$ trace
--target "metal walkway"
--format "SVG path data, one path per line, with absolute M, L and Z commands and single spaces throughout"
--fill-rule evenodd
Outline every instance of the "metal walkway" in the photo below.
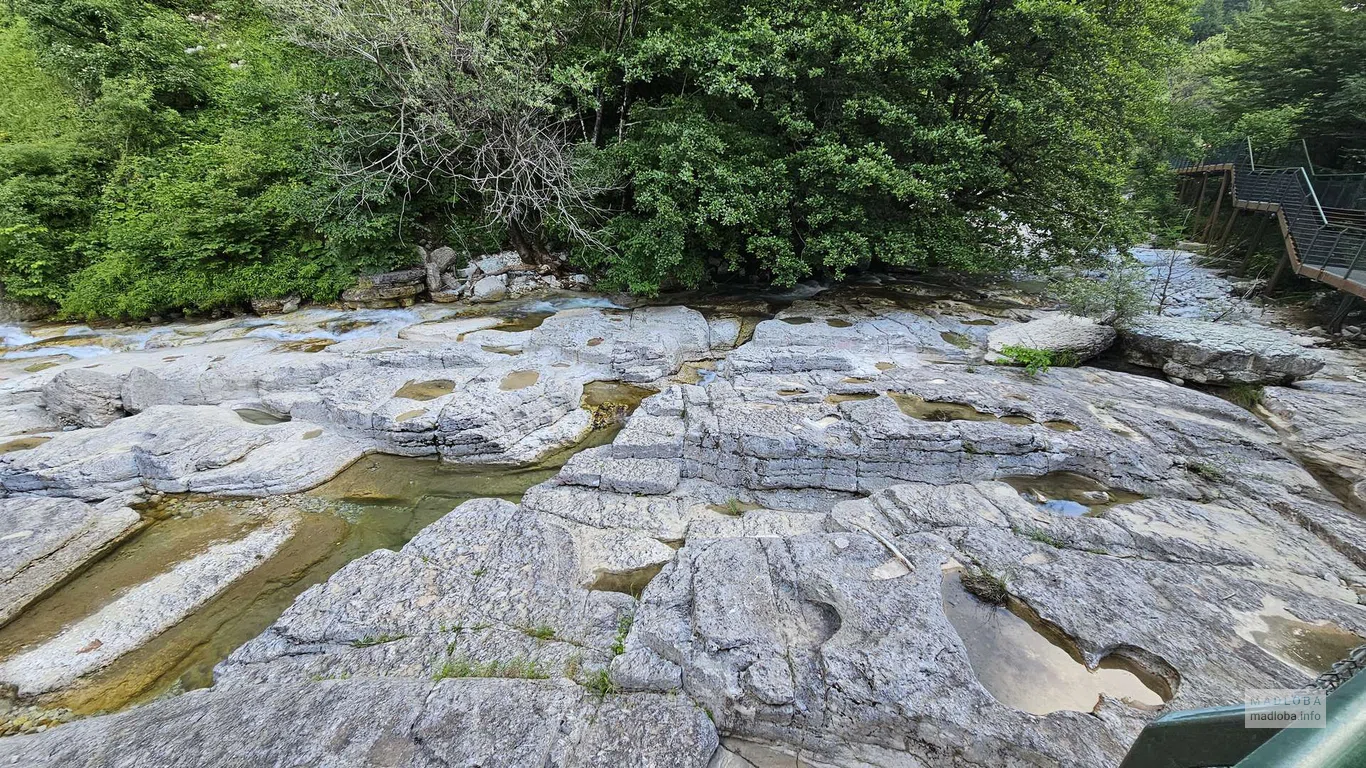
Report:
M 1271 213 L 1276 217 L 1285 243 L 1286 254 L 1268 286 L 1273 289 L 1287 268 L 1300 275 L 1326 284 L 1357 297 L 1366 297 L 1366 211 L 1359 207 L 1359 196 L 1338 192 L 1346 180 L 1358 185 L 1366 178 L 1359 174 L 1325 182 L 1313 177 L 1305 167 L 1258 167 L 1248 145 L 1217 151 L 1202 160 L 1176 163 L 1176 170 L 1187 182 L 1201 176 L 1196 218 L 1204 202 L 1205 189 L 1217 175 L 1219 187 L 1212 213 L 1204 229 L 1204 241 L 1209 244 L 1226 192 L 1234 208 L 1220 240 L 1220 247 L 1227 239 L 1238 209 Z M 1316 186 L 1332 194 L 1329 207 L 1322 205 Z M 1344 299 L 1344 306 L 1349 306 L 1352 299 Z

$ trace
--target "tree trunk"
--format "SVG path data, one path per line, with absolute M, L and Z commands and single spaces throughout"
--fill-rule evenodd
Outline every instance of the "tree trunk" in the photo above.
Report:
M 520 220 L 508 222 L 508 238 L 511 245 L 518 253 L 524 263 L 540 266 L 548 264 L 550 260 L 550 252 L 544 241 L 538 225 L 527 221 Z

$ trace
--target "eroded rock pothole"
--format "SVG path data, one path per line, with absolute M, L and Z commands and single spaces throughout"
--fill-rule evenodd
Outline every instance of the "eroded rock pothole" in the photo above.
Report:
M 1062 432 L 1070 432 L 1080 430 L 1076 424 L 1062 420 L 1053 420 L 1038 422 L 1027 416 L 1019 414 L 1010 414 L 1001 416 L 988 412 L 980 411 L 970 405 L 948 401 L 927 400 L 918 396 L 897 392 L 887 392 L 888 396 L 892 398 L 902 413 L 919 420 L 937 422 L 965 421 L 984 422 L 999 422 L 1019 426 L 1040 424 L 1052 430 Z
M 1304 621 L 1293 614 L 1285 602 L 1273 597 L 1265 597 L 1260 611 L 1238 613 L 1237 634 L 1283 662 L 1314 676 L 1325 672 L 1337 661 L 1347 657 L 1355 647 L 1366 644 L 1366 639 L 1328 622 L 1316 623 Z
M 1103 696 L 1126 700 L 1143 707 L 1159 707 L 1172 696 L 1167 683 L 1115 654 L 1105 657 L 1093 671 L 1080 661 L 1080 655 L 1067 639 L 1041 622 L 1020 601 L 1008 598 L 1005 605 L 992 605 L 969 592 L 963 585 L 961 569 L 946 570 L 942 587 L 945 614 L 965 646 L 975 676 L 993 697 L 1009 707 L 1040 715 L 1063 710 L 1092 712 Z
M 1038 477 L 1014 476 L 1000 478 L 1018 491 L 1025 500 L 1046 511 L 1067 517 L 1096 516 L 1115 506 L 1142 500 L 1147 497 L 1140 494 L 1111 487 L 1085 476 L 1069 472 L 1052 472 Z
M 235 413 L 245 422 L 257 425 L 273 425 L 287 422 L 291 420 L 290 415 L 282 415 L 262 409 L 245 407 L 235 409 Z
M 457 384 L 450 380 L 430 380 L 428 381 L 409 381 L 394 393 L 394 397 L 422 401 L 432 400 L 453 393 Z

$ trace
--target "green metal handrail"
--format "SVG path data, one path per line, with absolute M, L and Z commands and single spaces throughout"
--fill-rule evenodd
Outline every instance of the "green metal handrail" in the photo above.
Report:
M 1148 724 L 1132 746 L 1119 768 L 1366 768 L 1366 673 L 1347 676 L 1366 660 L 1366 646 L 1361 647 L 1316 681 L 1321 693 L 1327 687 L 1325 727 L 1321 728 L 1246 728 L 1247 705 L 1238 705 L 1168 713 Z

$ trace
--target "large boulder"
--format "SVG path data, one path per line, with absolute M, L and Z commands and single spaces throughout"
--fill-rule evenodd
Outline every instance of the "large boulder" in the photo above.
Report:
M 1307 465 L 1315 469 L 1324 481 L 1347 505 L 1366 513 L 1366 456 L 1362 449 L 1362 435 L 1366 433 L 1366 384 L 1350 381 L 1316 380 L 1293 387 L 1270 387 L 1265 390 L 1262 406 L 1269 422 L 1278 430 L 1288 448 Z
M 253 298 L 250 302 L 253 311 L 258 315 L 283 314 L 294 312 L 300 307 L 301 297 L 296 294 L 282 297 L 273 297 Z
M 32 449 L 0 455 L 0 489 L 10 493 L 32 493 L 100 501 L 123 493 L 147 490 L 171 493 L 204 493 L 237 496 L 255 496 L 302 491 L 316 486 L 331 478 L 366 452 L 366 446 L 327 427 L 296 421 L 270 425 L 252 425 L 232 410 L 211 406 L 159 405 L 99 429 L 67 431 Z
M 354 308 L 381 308 L 412 305 L 416 301 L 416 297 L 427 290 L 427 273 L 425 268 L 415 268 L 359 277 L 356 285 L 341 294 L 342 302 Z
M 1325 361 L 1312 351 L 1303 347 L 1287 334 L 1268 329 L 1180 318 L 1147 316 L 1129 324 L 1122 331 L 1123 352 L 1126 359 L 1136 364 L 1159 369 L 1168 375 L 1203 384 L 1234 385 L 1286 384 L 1313 374 L 1324 366 Z
M 458 255 L 454 249 L 444 245 L 429 252 L 423 251 L 424 257 L 424 266 L 426 283 L 429 293 L 434 295 L 442 290 L 444 274 L 457 259 Z
M 512 251 L 482 257 L 476 261 L 475 265 L 479 271 L 487 275 L 494 275 L 503 273 L 522 263 L 520 255 Z
M 61 371 L 42 388 L 42 401 L 47 410 L 62 423 L 83 427 L 100 427 L 109 424 L 125 415 L 121 395 L 122 380 L 109 374 L 82 368 L 74 368 Z
M 993 329 L 988 335 L 988 350 L 999 354 L 1006 347 L 1023 347 L 1046 351 L 1058 356 L 1074 356 L 1080 362 L 1101 354 L 1114 343 L 1117 333 L 1112 327 L 1102 325 L 1089 318 L 1065 314 L 1061 314 L 1025 323 Z
M 506 274 L 483 277 L 472 285 L 470 301 L 475 302 L 492 302 L 500 300 L 506 297 L 508 293 L 508 279 Z

